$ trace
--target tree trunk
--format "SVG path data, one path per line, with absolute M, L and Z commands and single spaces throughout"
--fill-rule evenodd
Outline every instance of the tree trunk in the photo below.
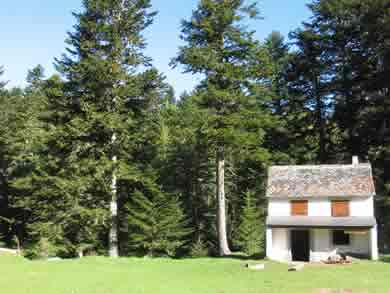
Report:
M 109 256 L 116 259 L 119 255 L 118 242 L 118 207 L 117 184 L 117 178 L 114 170 L 112 174 L 111 191 L 110 213 L 111 221 L 109 235 Z M 117 160 L 117 155 L 112 155 L 112 161 L 115 167 Z M 114 144 L 116 140 L 116 136 L 117 135 L 113 134 L 111 143 Z
M 225 164 L 223 151 L 219 150 L 217 154 L 217 199 L 218 203 L 217 220 L 218 243 L 219 245 L 219 256 L 231 255 L 231 252 L 229 248 L 227 239 L 226 208 L 225 190 L 224 181 L 224 172 Z

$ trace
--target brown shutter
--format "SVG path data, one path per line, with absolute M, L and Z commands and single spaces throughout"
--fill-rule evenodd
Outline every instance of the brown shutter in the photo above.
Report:
M 335 217 L 348 217 L 349 215 L 349 201 L 343 200 L 334 200 L 336 201 L 332 201 L 332 216 Z
M 307 216 L 308 214 L 308 201 L 306 200 L 298 200 L 294 201 L 291 201 L 291 215 L 294 216 Z

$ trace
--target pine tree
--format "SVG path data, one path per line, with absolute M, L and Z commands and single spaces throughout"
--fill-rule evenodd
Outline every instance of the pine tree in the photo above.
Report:
M 246 202 L 242 208 L 240 216 L 240 225 L 239 223 L 236 239 L 237 244 L 247 255 L 252 256 L 257 255 L 263 252 L 264 244 L 263 242 L 264 238 L 264 227 L 261 214 L 259 209 L 256 203 L 254 194 L 249 191 L 245 193 L 244 201 Z
M 243 152 L 255 149 L 260 145 L 264 134 L 260 125 L 267 124 L 266 116 L 256 107 L 257 101 L 254 93 L 258 93 L 260 89 L 254 81 L 258 81 L 258 67 L 254 67 L 257 54 L 260 46 L 253 38 L 253 32 L 248 32 L 242 24 L 247 17 L 255 18 L 257 14 L 256 4 L 247 4 L 240 0 L 235 1 L 227 0 L 220 1 L 212 0 L 201 0 L 191 19 L 182 23 L 182 39 L 186 42 L 186 46 L 181 47 L 178 56 L 173 60 L 173 64 L 184 66 L 185 73 L 202 73 L 204 78 L 199 86 L 198 103 L 207 113 L 208 127 L 206 136 L 216 156 L 215 168 L 217 176 L 216 183 L 216 195 L 218 206 L 217 220 L 219 247 L 219 252 L 221 256 L 230 254 L 227 236 L 227 226 L 225 188 L 225 159 L 228 152 L 239 148 Z M 267 156 L 265 150 L 259 150 L 263 157 Z

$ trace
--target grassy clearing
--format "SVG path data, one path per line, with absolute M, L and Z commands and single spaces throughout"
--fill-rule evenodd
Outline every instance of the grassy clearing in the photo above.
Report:
M 142 259 L 132 258 L 113 260 L 101 257 L 53 262 L 41 261 L 30 261 L 16 257 L 2 256 L 0 260 L 0 292 L 25 293 L 120 293 L 180 293 L 192 292 L 197 293 L 253 293 L 286 292 L 290 293 L 317 292 L 315 288 L 354 288 L 353 292 L 390 292 L 390 263 L 363 261 L 352 265 L 340 266 L 310 266 L 299 272 L 287 272 L 287 265 L 275 263 L 266 262 L 266 271 L 251 271 L 243 267 L 246 261 L 235 259 L 193 259 L 181 260 L 159 259 Z

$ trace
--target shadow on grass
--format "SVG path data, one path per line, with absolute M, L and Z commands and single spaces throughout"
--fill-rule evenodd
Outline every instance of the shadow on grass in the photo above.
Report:
M 390 263 L 390 255 L 383 255 L 380 259 L 381 261 L 386 263 Z
M 261 261 L 265 260 L 265 254 L 260 254 L 249 256 L 243 253 L 238 252 L 234 252 L 230 255 L 224 256 L 219 256 L 214 254 L 207 256 L 197 257 L 185 256 L 174 258 L 179 260 L 182 259 L 182 260 L 187 259 L 197 259 L 202 258 L 221 259 L 234 260 L 253 261 Z
M 255 261 L 264 260 L 265 258 L 265 254 L 258 254 L 250 256 L 247 255 L 242 253 L 233 253 L 230 255 L 221 257 L 219 258 L 230 259 L 240 260 L 251 261 Z

